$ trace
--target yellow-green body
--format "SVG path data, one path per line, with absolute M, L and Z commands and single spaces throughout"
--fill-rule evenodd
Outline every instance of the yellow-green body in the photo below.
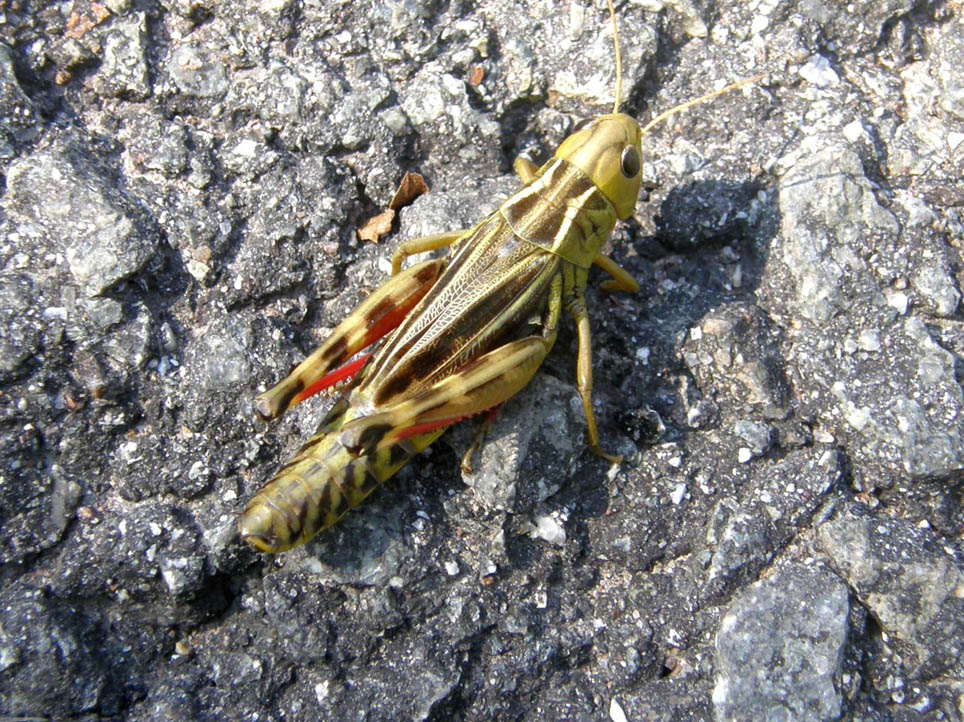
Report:
M 392 277 L 338 326 L 327 341 L 283 381 L 257 399 L 263 417 L 274 418 L 303 397 L 306 389 L 370 344 L 371 330 L 387 322 L 394 309 L 411 309 L 363 367 L 301 451 L 250 501 L 240 520 L 241 537 L 263 552 L 280 552 L 302 543 L 332 524 L 458 420 L 498 406 L 526 386 L 553 345 L 563 310 L 576 321 L 579 337 L 577 380 L 587 418 L 590 449 L 613 461 L 600 447 L 591 402 L 592 377 L 589 320 L 583 296 L 590 266 L 594 263 L 614 277 L 605 288 L 636 291 L 639 285 L 600 250 L 618 220 L 632 214 L 640 186 L 641 130 L 634 118 L 617 113 L 601 117 L 565 140 L 553 159 L 538 169 L 521 160 L 515 166 L 525 185 L 473 229 L 407 242 L 395 254 Z M 451 245 L 451 255 L 401 270 L 405 256 Z

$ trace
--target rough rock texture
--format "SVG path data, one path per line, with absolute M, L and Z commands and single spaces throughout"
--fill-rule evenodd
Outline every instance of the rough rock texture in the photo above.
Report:
M 847 588 L 839 578 L 827 571 L 792 563 L 740 592 L 722 619 L 716 641 L 718 672 L 713 698 L 720 720 L 779 720 L 784 719 L 817 720 L 837 719 L 841 710 L 840 679 L 849 612 Z
M 879 520 L 864 514 L 857 508 L 843 508 L 817 527 L 817 543 L 868 610 L 878 621 L 889 642 L 904 647 L 903 661 L 913 673 L 931 678 L 948 671 L 959 675 L 964 633 L 964 574 L 953 550 L 941 548 L 939 541 L 929 530 L 916 527 L 902 520 Z
M 602 2 L 541 0 L 443 3 L 291 0 L 258 1 L 0 2 L 0 717 L 145 720 L 504 719 L 938 721 L 964 717 L 964 516 L 960 483 L 964 476 L 964 221 L 964 23 L 959 2 L 880 2 L 636 0 L 620 4 L 624 110 L 642 119 L 734 80 L 764 72 L 764 81 L 673 117 L 644 139 L 644 197 L 607 249 L 643 286 L 638 296 L 601 293 L 594 271 L 587 296 L 594 329 L 594 399 L 604 445 L 627 460 L 612 469 L 584 450 L 585 421 L 574 385 L 576 337 L 567 321 L 541 375 L 504 408 L 464 480 L 458 467 L 476 424 L 456 427 L 339 525 L 302 549 L 271 559 L 239 545 L 235 519 L 246 501 L 313 429 L 328 402 L 312 399 L 269 428 L 254 419 L 252 397 L 290 369 L 387 274 L 396 241 L 472 225 L 517 186 L 509 168 L 519 153 L 543 161 L 579 123 L 612 108 L 612 34 Z M 378 245 L 358 242 L 355 229 L 385 207 L 404 171 L 422 172 L 432 191 L 401 211 L 397 231 Z
M 90 296 L 98 296 L 121 280 L 141 270 L 154 253 L 155 239 L 137 227 L 137 220 L 123 207 L 130 204 L 123 196 L 117 201 L 109 180 L 87 165 L 82 150 L 53 146 L 14 160 L 6 170 L 5 208 L 24 233 L 19 247 L 41 250 L 47 238 L 56 250 L 63 254 L 74 281 Z M 38 258 L 34 265 L 42 265 Z

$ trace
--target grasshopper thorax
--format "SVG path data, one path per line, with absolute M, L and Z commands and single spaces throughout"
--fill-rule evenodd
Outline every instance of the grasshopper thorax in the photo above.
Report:
M 601 117 L 566 138 L 555 153 L 555 157 L 565 160 L 585 173 L 612 204 L 619 218 L 626 219 L 632 214 L 637 202 L 641 181 L 641 147 L 642 133 L 639 125 L 635 119 L 623 113 L 613 113 Z

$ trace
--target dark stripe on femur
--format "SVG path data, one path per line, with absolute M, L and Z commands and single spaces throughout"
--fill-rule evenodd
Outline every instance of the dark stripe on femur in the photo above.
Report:
M 364 495 L 371 493 L 378 486 L 380 482 L 374 477 L 370 471 L 367 470 L 359 487 L 359 491 Z
M 389 466 L 394 467 L 404 462 L 411 457 L 411 453 L 405 449 L 400 444 L 396 444 L 389 447 Z
M 327 362 L 333 362 L 344 357 L 346 355 L 348 348 L 347 339 L 343 336 L 337 336 L 329 340 L 330 345 L 324 355 L 324 360 Z
M 397 300 L 392 298 L 384 298 L 377 305 L 368 312 L 366 320 L 368 326 L 374 325 L 384 316 L 396 308 L 397 304 Z
M 302 378 L 293 378 L 289 376 L 282 382 L 286 387 L 283 392 L 274 398 L 269 398 L 264 394 L 259 395 L 256 399 L 255 410 L 263 420 L 270 420 L 286 409 L 290 407 L 292 399 L 305 388 Z M 265 394 L 273 394 L 273 390 Z
M 359 434 L 353 426 L 342 432 L 339 440 L 348 452 L 354 456 L 373 450 L 379 442 L 392 428 L 391 424 L 385 423 L 376 423 L 368 426 L 364 426 Z

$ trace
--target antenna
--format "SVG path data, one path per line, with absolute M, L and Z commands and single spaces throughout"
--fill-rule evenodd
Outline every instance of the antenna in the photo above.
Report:
M 613 110 L 613 114 L 618 113 L 621 98 L 622 88 L 621 57 L 617 23 L 613 0 L 607 0 L 613 28 L 613 38 L 615 57 L 616 78 L 615 95 Z
M 731 84 L 719 90 L 707 94 L 695 99 L 687 101 L 658 115 L 643 127 L 641 131 L 641 135 L 647 134 L 653 127 L 667 118 L 690 107 L 700 104 L 749 84 L 761 81 L 766 75 L 759 75 L 741 80 Z

